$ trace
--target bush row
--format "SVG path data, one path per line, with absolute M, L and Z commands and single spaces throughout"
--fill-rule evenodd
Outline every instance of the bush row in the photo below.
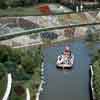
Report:
M 35 68 L 39 67 L 40 65 L 41 67 L 42 57 L 42 56 L 40 48 L 32 49 L 26 49 L 28 50 L 20 49 L 13 49 L 7 46 L 1 45 L 0 46 L 0 56 L 1 54 L 0 59 L 0 78 L 2 78 L 7 72 L 11 72 L 13 76 L 13 79 L 18 80 L 25 80 L 30 79 L 32 74 L 34 74 L 35 70 Z
M 93 57 L 93 62 L 92 60 L 93 64 L 94 76 L 94 86 L 95 92 L 96 100 L 100 100 L 100 49 L 98 50 L 97 51 Z
M 20 7 L 24 6 L 28 6 L 33 4 L 34 2 L 33 1 L 35 0 L 31 1 L 33 0 L 0 0 L 0 8 L 5 9 L 3 8 L 14 7 L 20 6 Z

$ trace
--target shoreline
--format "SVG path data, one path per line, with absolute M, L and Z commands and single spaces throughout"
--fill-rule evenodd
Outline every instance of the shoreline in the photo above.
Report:
M 39 100 L 40 96 L 40 94 L 43 90 L 43 84 L 45 83 L 44 78 L 44 63 L 42 63 L 41 66 L 41 80 L 40 84 L 38 88 L 38 90 L 36 94 L 36 99 L 34 100 Z
M 90 100 L 96 100 L 94 88 L 94 75 L 93 66 L 91 64 L 89 70 L 90 74 L 90 78 L 89 82 L 90 92 Z
M 80 37 L 82 38 L 70 38 L 58 39 L 60 40 L 57 39 L 52 41 L 51 39 L 50 43 L 41 42 L 37 43 L 30 44 L 22 46 L 10 46 L 15 49 L 20 48 L 34 47 L 43 46 L 41 47 L 46 47 L 53 46 L 64 43 L 65 42 L 73 41 L 78 40 L 84 40 L 84 37 Z M 2 45 L 2 44 L 1 43 L 1 45 Z

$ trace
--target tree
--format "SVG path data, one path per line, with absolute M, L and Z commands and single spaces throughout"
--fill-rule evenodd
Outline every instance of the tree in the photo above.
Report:
M 32 0 L 22 0 L 24 1 L 24 5 L 28 6 L 31 5 L 32 5 Z
M 14 49 L 11 54 L 9 60 L 10 60 L 16 63 L 16 64 L 20 64 L 21 62 L 21 57 L 23 54 L 23 52 L 19 49 Z
M 0 62 L 4 62 L 8 60 L 12 52 L 12 49 L 10 47 L 2 45 L 0 45 Z
M 26 73 L 33 73 L 34 71 L 34 66 L 32 65 L 36 62 L 33 62 L 33 58 L 27 55 L 26 55 L 22 57 L 21 60 L 21 64 L 24 69 Z
M 11 61 L 6 61 L 4 64 L 7 72 L 10 73 L 8 72 L 12 73 L 10 72 L 15 72 L 16 70 L 16 63 L 15 63 Z
M 97 0 L 98 3 L 100 3 L 100 0 Z
M 94 62 L 100 59 L 100 49 L 96 51 L 95 54 L 96 55 L 93 55 L 92 63 L 93 62 Z
M 6 0 L 0 0 L 0 8 L 3 9 L 7 7 L 6 2 Z
M 5 67 L 3 63 L 0 63 L 0 79 L 4 76 L 5 72 Z

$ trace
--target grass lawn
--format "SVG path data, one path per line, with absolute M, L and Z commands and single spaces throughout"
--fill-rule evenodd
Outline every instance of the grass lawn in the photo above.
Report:
M 36 15 L 34 14 L 38 15 L 36 14 L 41 14 L 41 13 L 37 7 L 36 6 L 33 6 L 29 7 L 22 7 L 12 8 L 4 9 L 0 9 L 0 16 L 21 16 L 32 15 Z

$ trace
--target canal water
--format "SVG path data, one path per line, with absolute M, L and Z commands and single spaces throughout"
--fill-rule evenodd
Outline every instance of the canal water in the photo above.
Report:
M 80 40 L 75 40 L 77 41 L 68 42 L 61 45 L 60 45 L 53 47 L 45 48 L 43 54 L 44 52 L 44 60 L 45 66 L 44 64 L 45 73 L 44 78 L 45 76 L 45 82 L 46 82 L 43 87 L 45 89 L 41 92 L 40 99 L 41 100 L 90 100 L 89 93 L 89 70 L 90 58 L 88 54 L 89 53 L 89 49 L 85 46 L 85 42 Z M 73 68 L 70 70 L 61 70 L 56 68 L 56 60 L 58 55 L 62 54 L 64 49 L 65 45 L 70 45 L 71 48 L 74 55 L 75 55 L 75 59 Z

